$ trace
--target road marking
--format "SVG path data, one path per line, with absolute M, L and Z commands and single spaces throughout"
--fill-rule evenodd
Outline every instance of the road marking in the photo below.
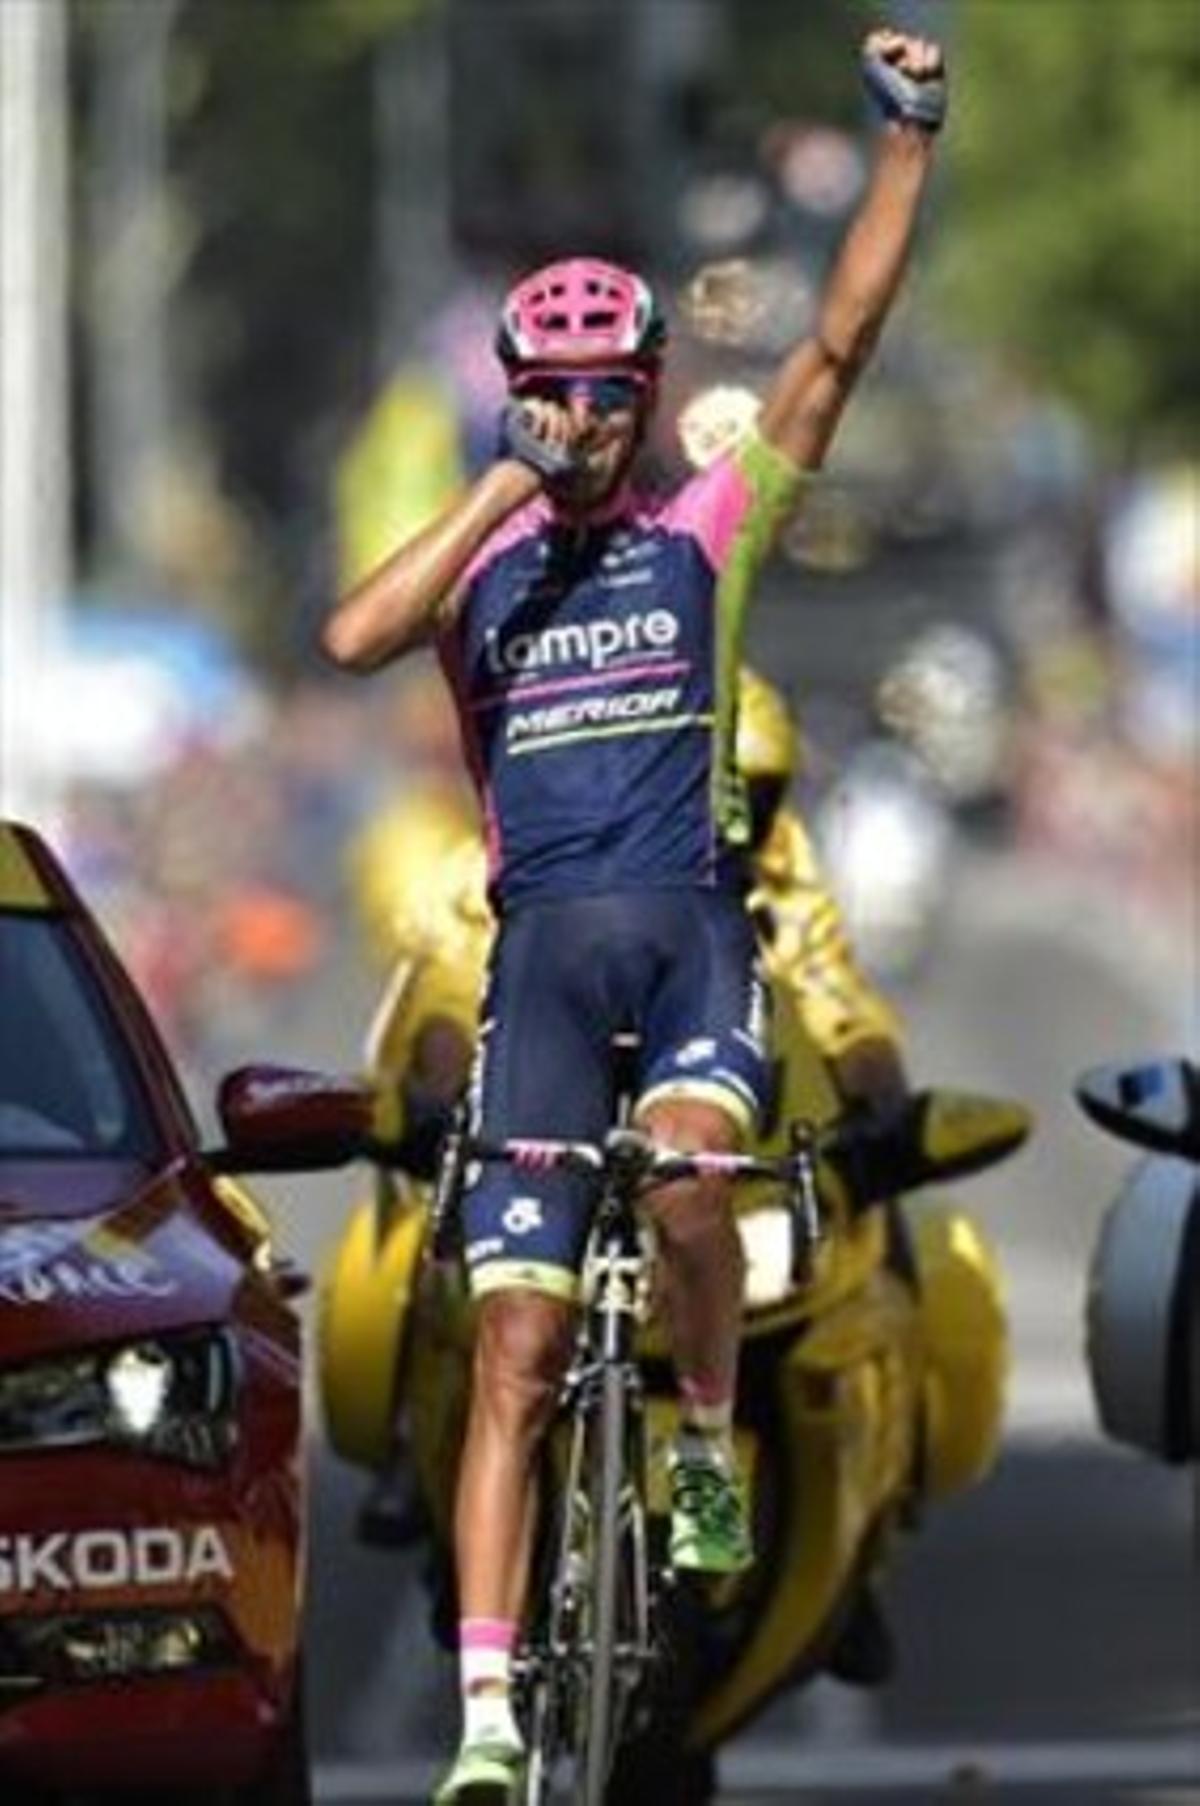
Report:
M 720 1770 L 723 1787 L 785 1793 L 794 1798 L 796 1786 L 848 1792 L 860 1789 L 901 1792 L 968 1784 L 1017 1787 L 1102 1784 L 1106 1787 L 1200 1782 L 1200 1726 L 1191 1734 L 1147 1739 L 919 1745 L 884 1744 L 825 1753 L 783 1745 L 749 1745 L 723 1759 Z
M 920 1745 L 881 1744 L 862 1748 L 807 1749 L 794 1743 L 750 1744 L 721 1758 L 720 1773 L 723 1790 L 746 1790 L 795 1800 L 797 1787 L 831 1791 L 923 1792 L 948 1786 L 1028 1787 L 1065 1786 L 1171 1786 L 1200 1783 L 1200 1725 L 1194 1733 L 1151 1739 Z M 403 1759 L 387 1763 L 320 1763 L 315 1770 L 316 1799 L 322 1806 L 426 1797 L 441 1765 L 427 1760 Z
M 317 1763 L 313 1776 L 316 1801 L 322 1806 L 332 1806 L 338 1802 L 388 1801 L 394 1806 L 402 1800 L 427 1798 L 446 1764 L 426 1759 L 400 1759 L 389 1763 Z

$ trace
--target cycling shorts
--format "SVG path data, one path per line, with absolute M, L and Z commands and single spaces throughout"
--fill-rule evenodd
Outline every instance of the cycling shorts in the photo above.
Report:
M 745 1134 L 754 1131 L 766 1096 L 769 1064 L 768 998 L 751 921 L 740 895 L 716 891 L 672 889 L 587 895 L 527 903 L 506 916 L 493 950 L 470 1094 L 472 1127 L 489 1140 L 514 1136 L 600 1140 L 613 1121 L 617 1098 L 611 1038 L 622 1030 L 638 1036 L 633 1075 L 634 1112 L 668 1096 L 708 1101 L 726 1112 Z M 467 1266 L 475 1293 L 522 1286 L 569 1299 L 575 1297 L 594 1201 L 594 1185 L 575 1175 L 525 1173 L 491 1163 L 473 1170 L 464 1196 L 462 1227 Z

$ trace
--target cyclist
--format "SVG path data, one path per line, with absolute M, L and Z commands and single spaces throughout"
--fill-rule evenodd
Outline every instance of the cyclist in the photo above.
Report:
M 666 333 L 651 291 L 637 275 L 588 258 L 553 265 L 519 282 L 504 306 L 498 344 L 510 385 L 501 456 L 455 503 L 347 596 L 327 622 L 322 643 L 337 664 L 367 672 L 432 639 L 456 691 L 465 748 L 484 800 L 497 933 L 471 1090 L 476 1122 L 486 1133 L 599 1137 L 611 1113 L 610 1035 L 631 1023 L 642 1037 L 637 1118 L 656 1139 L 682 1148 L 730 1149 L 753 1124 L 765 1092 L 765 995 L 744 900 L 748 811 L 732 762 L 736 668 L 745 599 L 755 572 L 824 452 L 898 290 L 914 229 L 944 91 L 938 46 L 886 30 L 867 39 L 869 78 L 889 115 L 870 182 L 821 297 L 814 331 L 785 358 L 752 437 L 662 502 L 636 489 L 630 472 L 654 402 Z M 532 1467 L 569 1357 L 577 1271 L 587 1230 L 587 1191 L 560 1174 L 538 1183 L 487 1168 L 465 1199 L 466 1256 L 478 1307 L 472 1403 L 459 1481 L 456 1528 L 464 1709 L 463 1745 L 437 1802 L 510 1800 L 524 1758 L 509 1699 L 511 1652 L 525 1597 L 535 1495 Z M 672 1469 L 672 1557 L 678 1566 L 733 1573 L 752 1559 L 731 1437 L 743 1263 L 727 1187 L 704 1180 L 662 1188 L 652 1201 L 663 1279 L 663 1302 L 682 1401 L 682 1432 Z
M 388 968 L 388 982 L 369 1037 L 368 1058 L 393 1107 L 402 1109 L 415 1163 L 432 1154 L 432 1137 L 422 1131 L 424 1112 L 452 1105 L 467 1081 L 494 922 L 486 901 L 486 861 L 479 829 L 458 797 L 438 781 L 419 785 L 369 824 L 350 849 L 351 885 L 366 942 Z M 780 692 L 745 665 L 739 675 L 735 760 L 746 787 L 751 827 L 751 910 L 771 987 L 786 987 L 796 1002 L 800 1027 L 823 1059 L 838 1094 L 848 1106 L 864 1104 L 885 1113 L 898 1106 L 906 1092 L 901 1026 L 894 1011 L 856 964 L 838 905 L 827 887 L 801 819 L 785 802 L 798 762 L 799 736 Z M 371 1487 L 358 1524 L 364 1541 L 396 1545 L 408 1541 L 426 1522 L 405 1433 L 406 1399 L 399 1388 L 390 1458 Z M 785 1036 L 774 1045 L 775 1059 L 789 1057 Z

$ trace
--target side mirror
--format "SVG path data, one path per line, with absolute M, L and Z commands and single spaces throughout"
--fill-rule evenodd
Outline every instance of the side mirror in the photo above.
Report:
M 1075 1084 L 1075 1096 L 1082 1109 L 1100 1126 L 1117 1137 L 1156 1151 L 1200 1161 L 1200 1068 L 1184 1058 L 1148 1058 L 1144 1061 L 1100 1066 L 1087 1070 Z
M 1026 1141 L 1035 1121 L 1031 1112 L 1017 1101 L 938 1088 L 915 1092 L 895 1115 L 882 1120 L 852 1116 L 835 1128 L 823 1149 L 847 1186 L 856 1207 L 861 1209 L 921 1186 L 978 1172 L 1007 1158 Z
M 374 1094 L 368 1083 L 349 1077 L 335 1077 L 307 1070 L 263 1065 L 247 1065 L 224 1076 L 217 1091 L 217 1108 L 226 1144 L 204 1155 L 214 1170 L 233 1173 L 266 1173 L 334 1169 L 370 1155 L 375 1110 Z

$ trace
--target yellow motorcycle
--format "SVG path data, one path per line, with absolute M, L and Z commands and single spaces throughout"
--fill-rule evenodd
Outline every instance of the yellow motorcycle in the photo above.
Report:
M 909 1195 L 911 1187 L 989 1165 L 1018 1147 L 1030 1122 L 1021 1107 L 954 1093 L 917 1093 L 899 1127 L 846 1129 L 842 1161 L 820 1164 L 819 1233 L 799 1263 L 794 1211 L 769 1185 L 750 1187 L 738 1206 L 748 1271 L 737 1422 L 741 1459 L 751 1483 L 760 1559 L 749 1573 L 679 1596 L 688 1621 L 676 1689 L 661 1718 L 622 1751 L 610 1790 L 613 1803 L 698 1806 L 711 1795 L 714 1751 L 782 1688 L 827 1671 L 866 1684 L 886 1677 L 862 1625 L 874 1578 L 931 1504 L 980 1480 L 996 1454 L 1001 1427 L 1008 1338 L 997 1262 L 979 1226 L 960 1208 Z M 380 1172 L 353 1212 L 323 1274 L 319 1326 L 320 1385 L 329 1440 L 340 1457 L 374 1474 L 393 1460 L 400 1421 L 436 1545 L 449 1558 L 453 1493 L 466 1407 L 472 1337 L 471 1307 L 459 1268 L 431 1257 L 429 1187 L 405 1174 Z M 839 1105 L 825 1067 L 805 1037 L 786 986 L 775 997 L 777 1094 L 761 1153 L 784 1154 L 797 1121 L 821 1135 L 839 1123 Z M 650 1314 L 640 1330 L 651 1451 L 649 1511 L 666 1512 L 665 1454 L 675 1429 L 674 1389 L 661 1330 Z M 394 978 L 371 1040 L 383 1116 L 394 1098 L 401 1028 L 423 974 L 411 960 Z

